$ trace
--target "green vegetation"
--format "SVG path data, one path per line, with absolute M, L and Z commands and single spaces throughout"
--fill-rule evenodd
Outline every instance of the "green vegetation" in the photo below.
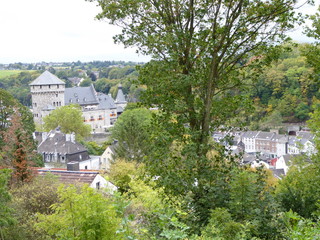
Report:
M 26 176 L 33 149 L 26 144 L 33 125 L 27 126 L 31 115 L 5 91 L 1 92 L 1 133 L 3 137 L 1 166 L 12 169 L 13 181 L 8 182 L 8 170 L 0 171 L 0 206 L 1 211 L 0 232 L 2 239 L 186 239 L 194 240 L 215 239 L 317 239 L 320 231 L 319 216 L 320 152 L 319 129 L 320 125 L 319 60 L 319 45 L 293 45 L 285 41 L 284 31 L 291 29 L 302 18 L 294 16 L 294 0 L 248 1 L 148 1 L 100 0 L 96 2 L 103 10 L 98 19 L 108 19 L 113 24 L 120 24 L 124 31 L 114 39 L 128 46 L 137 46 L 140 52 L 151 55 L 153 60 L 146 64 L 137 67 L 139 75 L 131 63 L 121 67 L 113 66 L 111 62 L 71 63 L 67 69 L 49 68 L 66 81 L 71 76 L 80 76 L 86 70 L 83 84 L 94 84 L 101 92 L 114 94 L 117 84 L 122 83 L 125 93 L 142 103 L 131 104 L 119 118 L 112 132 L 112 137 L 118 140 L 117 151 L 109 173 L 105 177 L 118 186 L 118 192 L 112 194 L 108 191 L 91 189 L 88 185 L 59 185 L 54 178 L 32 178 Z M 275 179 L 269 170 L 240 165 L 239 156 L 229 154 L 225 147 L 211 140 L 212 131 L 245 125 L 255 129 L 277 128 L 282 122 L 307 121 L 314 136 L 318 152 L 309 158 L 303 156 L 295 161 L 285 177 L 280 180 Z M 64 133 L 76 132 L 80 136 L 86 136 L 79 107 L 71 105 L 57 109 L 45 119 L 47 130 L 60 126 Z M 319 38 L 320 14 L 310 17 L 314 24 L 307 34 Z M 88 145 L 91 152 L 101 153 L 102 147 L 90 141 Z M 12 87 L 14 81 L 21 82 L 14 78 L 3 82 Z M 151 112 L 144 107 L 158 107 L 157 111 Z M 26 74 L 25 85 L 29 81 Z
M 0 70 L 0 78 L 8 77 L 9 76 L 13 75 L 17 75 L 23 71 L 24 70 Z
M 118 141 L 118 145 L 116 149 L 116 157 L 126 159 L 127 161 L 134 160 L 140 162 L 148 155 L 151 150 L 152 152 L 152 147 L 150 144 L 151 137 L 150 132 L 150 128 L 151 120 L 152 116 L 150 110 L 142 108 L 138 108 L 130 110 L 125 110 L 116 121 L 115 125 L 112 129 L 112 138 Z
M 70 104 L 72 105 L 63 106 L 58 108 L 54 110 L 48 115 L 43 118 L 45 131 L 50 131 L 60 127 L 61 132 L 68 134 L 74 133 L 78 139 L 82 139 L 85 137 L 89 136 L 91 131 L 91 127 L 83 122 L 81 107 L 78 105 Z

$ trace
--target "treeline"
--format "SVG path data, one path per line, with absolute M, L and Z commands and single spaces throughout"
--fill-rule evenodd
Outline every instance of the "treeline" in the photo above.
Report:
M 75 65 L 70 63 L 72 67 L 68 67 L 66 63 L 63 67 L 59 67 L 49 66 L 45 68 L 48 70 L 66 83 L 66 87 L 70 87 L 77 86 L 69 79 L 76 78 L 82 79 L 81 80 L 80 86 L 88 86 L 93 83 L 97 91 L 107 94 L 111 93 L 115 98 L 118 85 L 122 83 L 123 91 L 126 94 L 129 101 L 138 101 L 139 95 L 143 88 L 134 84 L 134 82 L 137 78 L 138 74 L 136 70 L 136 63 L 130 63 L 120 61 L 114 62 L 116 61 L 104 62 L 97 61 L 90 63 L 79 63 Z M 31 82 L 39 76 L 45 69 L 34 71 L 26 71 L 22 70 L 20 73 L 11 75 L 10 76 L 0 77 L 0 88 L 7 90 L 10 93 L 21 103 L 26 106 L 31 106 L 31 96 L 29 84 Z

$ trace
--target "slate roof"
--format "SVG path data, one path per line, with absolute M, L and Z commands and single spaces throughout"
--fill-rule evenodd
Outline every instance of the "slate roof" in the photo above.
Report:
M 116 102 L 119 103 L 126 103 L 126 100 L 122 90 L 122 85 L 120 84 L 119 83 L 118 90 L 116 98 Z
M 315 137 L 314 136 L 311 132 L 307 132 L 299 131 L 301 132 L 297 132 L 297 137 L 300 138 L 304 139 L 311 140 Z
M 276 133 L 270 132 L 264 132 L 260 131 L 256 136 L 256 139 L 271 140 L 272 138 L 275 134 Z
M 38 147 L 38 152 L 41 153 L 45 152 L 46 153 L 55 153 L 55 152 L 63 154 L 73 154 L 81 152 L 87 151 L 85 147 L 79 143 L 74 141 L 67 141 L 66 136 L 66 135 L 60 132 L 54 130 L 49 132 L 47 138 L 43 141 L 42 141 Z
M 243 156 L 243 162 L 244 164 L 254 162 L 252 161 L 256 160 L 256 156 L 251 154 L 245 153 Z
M 275 134 L 272 138 L 272 141 L 280 142 L 285 143 L 287 142 L 288 138 L 286 135 L 279 134 Z
M 273 173 L 274 177 L 279 178 L 277 179 L 281 179 L 285 174 L 284 169 L 271 169 Z
M 48 71 L 47 70 L 44 72 L 37 78 L 29 84 L 30 86 L 39 85 L 54 85 L 58 84 L 61 85 L 65 85 L 65 82 L 64 82 L 54 75 Z
M 121 106 L 117 106 L 117 113 L 122 113 L 124 110 Z
M 241 137 L 246 138 L 255 138 L 259 132 L 255 131 L 248 131 L 244 133 L 244 135 L 243 133 Z
M 117 107 L 113 99 L 110 95 L 108 95 L 101 93 L 97 93 L 97 97 L 99 104 L 98 108 L 101 109 L 116 109 Z
M 292 159 L 296 156 L 298 155 L 287 154 L 282 156 L 284 160 L 286 165 L 289 166 L 291 163 Z
M 98 104 L 98 100 L 96 96 L 96 92 L 92 84 L 91 86 L 87 87 L 78 87 L 66 88 L 65 91 L 65 105 L 73 104 L 86 105 L 96 105 Z
M 56 170 L 50 170 L 38 169 L 38 174 L 41 176 L 43 176 L 47 174 L 52 174 L 58 177 L 59 181 L 63 183 L 68 184 L 82 183 L 91 184 L 95 178 L 99 173 L 95 171 L 96 172 L 89 171 L 83 172 L 85 171 L 76 171 Z

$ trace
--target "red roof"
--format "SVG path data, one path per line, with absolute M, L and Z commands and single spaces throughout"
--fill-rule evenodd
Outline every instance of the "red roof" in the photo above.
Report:
M 89 170 L 81 171 L 68 171 L 65 169 L 38 169 L 38 173 L 41 177 L 47 174 L 51 174 L 57 176 L 61 182 L 66 184 L 83 183 L 91 184 L 95 178 L 99 173 L 96 171 L 87 171 Z

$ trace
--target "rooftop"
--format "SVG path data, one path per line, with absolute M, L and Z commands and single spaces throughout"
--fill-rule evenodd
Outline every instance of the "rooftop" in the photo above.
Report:
M 64 82 L 54 75 L 48 71 L 47 70 L 44 72 L 37 78 L 29 84 L 30 86 L 41 85 L 57 85 L 55 84 L 61 85 L 65 85 L 65 82 Z

